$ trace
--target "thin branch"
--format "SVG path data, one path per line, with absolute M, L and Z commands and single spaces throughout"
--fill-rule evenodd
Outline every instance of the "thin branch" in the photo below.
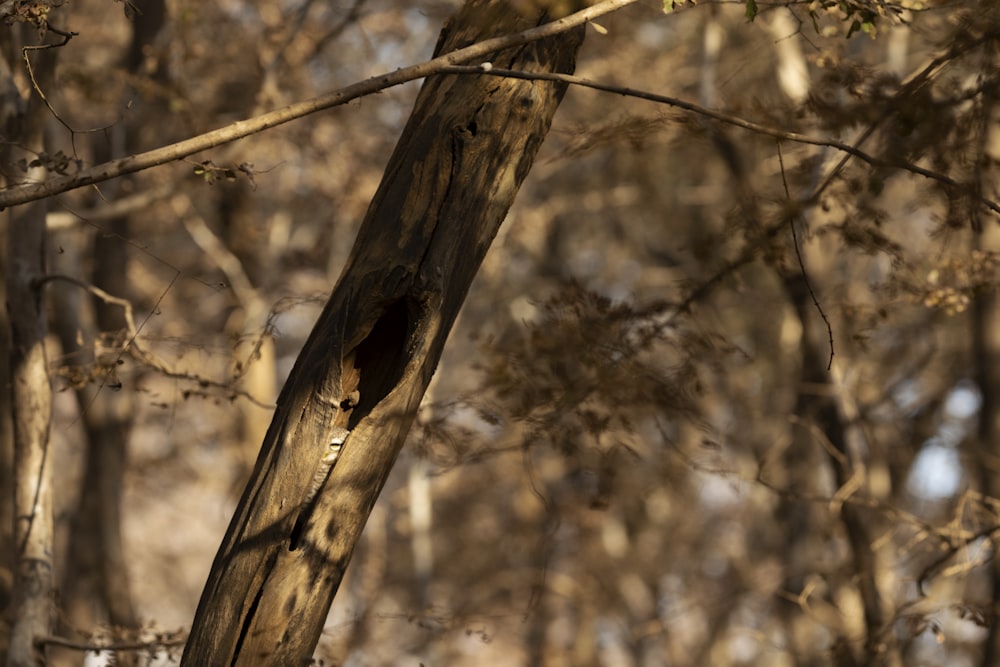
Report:
M 1000 531 L 1000 527 L 991 525 L 964 537 L 959 541 L 950 545 L 942 554 L 924 567 L 915 579 L 917 591 L 921 599 L 929 594 L 925 589 L 926 584 L 930 579 L 943 571 L 945 567 L 961 550 L 969 547 L 979 540 L 987 539 L 994 540 Z M 984 558 L 982 562 L 974 562 L 969 569 L 987 562 L 995 557 L 991 549 L 984 549 Z
M 139 333 L 152 316 L 148 315 L 138 327 L 135 322 L 132 305 L 129 300 L 114 296 L 95 286 L 74 277 L 60 274 L 50 274 L 39 280 L 39 284 L 55 281 L 63 281 L 74 285 L 88 292 L 107 303 L 120 306 L 123 310 L 126 323 L 126 340 L 119 352 L 116 364 L 127 352 L 137 361 L 169 378 L 195 382 L 201 387 L 209 387 L 226 390 L 232 398 L 242 397 L 263 408 L 273 409 L 274 405 L 261 401 L 245 391 L 232 386 L 232 381 L 227 382 L 209 379 L 195 373 L 175 370 L 142 346 L 139 342 Z M 177 275 L 153 307 L 153 314 L 157 310 L 160 301 L 176 280 Z
M 271 128 L 407 82 L 440 73 L 450 66 L 482 58 L 496 51 L 522 45 L 559 34 L 633 3 L 638 0 L 604 0 L 595 5 L 560 19 L 517 33 L 489 39 L 429 60 L 368 79 L 308 101 L 297 103 L 160 148 L 93 166 L 73 175 L 52 178 L 40 183 L 28 183 L 0 191 L 0 209 L 52 196 L 77 188 L 175 161 L 199 152 L 243 138 Z
M 175 216 L 181 220 L 184 227 L 194 242 L 219 268 L 225 275 L 239 303 L 254 319 L 258 319 L 266 309 L 261 303 L 261 299 L 245 271 L 241 261 L 209 227 L 204 218 L 199 215 L 190 197 L 185 194 L 177 194 L 171 199 L 170 204 Z
M 346 28 L 361 18 L 363 6 L 367 0 L 353 0 L 353 3 L 345 16 L 325 34 L 318 39 L 313 46 L 309 55 L 302 62 L 308 62 L 319 56 L 328 45 L 342 34 Z
M 827 316 L 814 291 L 806 269 L 795 227 L 795 218 L 790 218 L 788 222 L 799 267 L 802 278 L 814 305 L 826 325 L 829 341 L 830 352 L 826 369 L 827 371 L 831 370 L 835 353 L 833 332 L 831 323 Z M 780 141 L 776 144 L 782 182 L 787 201 L 792 202 L 789 186 L 787 181 Z
M 83 222 L 92 224 L 111 220 L 149 207 L 173 193 L 176 189 L 175 184 L 163 184 L 135 194 L 102 205 L 96 208 L 76 211 L 69 210 L 63 211 L 49 212 L 46 217 L 46 223 L 49 230 L 70 228 L 79 223 Z
M 593 81 L 573 75 L 554 73 L 540 73 L 493 68 L 489 62 L 476 66 L 447 66 L 440 69 L 440 73 L 465 74 L 482 74 L 500 77 L 560 82 L 624 96 L 650 101 L 675 107 L 753 132 L 778 139 L 804 144 L 833 148 L 874 166 L 897 168 L 934 180 L 950 188 L 971 191 L 970 186 L 963 184 L 944 174 L 904 161 L 887 161 L 861 150 L 857 146 L 831 139 L 810 136 L 765 125 L 677 98 L 625 87 Z M 1000 203 L 978 195 L 979 202 L 1000 215 Z M 4 203 L 0 193 L 0 206 Z
M 192 239 L 225 274 L 236 298 L 243 310 L 245 319 L 244 332 L 255 332 L 249 352 L 244 360 L 237 360 L 232 380 L 233 385 L 247 374 L 251 365 L 260 353 L 265 340 L 273 331 L 273 313 L 268 311 L 268 307 L 250 280 L 244 269 L 241 261 L 211 230 L 204 219 L 198 214 L 190 197 L 178 194 L 171 201 L 175 215 L 180 218 Z
M 46 25 L 47 30 L 54 33 L 62 38 L 62 42 L 37 45 L 24 46 L 22 49 L 22 55 L 30 81 L 35 92 L 56 119 L 71 132 L 74 132 L 73 128 L 59 115 L 38 83 L 29 56 L 30 51 L 60 48 L 66 45 L 73 37 L 79 35 L 76 32 L 59 30 L 50 25 Z
M 141 651 L 182 646 L 186 643 L 186 638 L 161 639 L 144 642 L 114 642 L 88 643 L 57 636 L 42 636 L 35 639 L 36 645 L 40 646 L 51 645 L 81 651 Z

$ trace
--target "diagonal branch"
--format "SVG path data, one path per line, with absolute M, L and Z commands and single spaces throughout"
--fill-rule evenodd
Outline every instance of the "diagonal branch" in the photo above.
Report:
M 166 146 L 83 169 L 79 173 L 50 179 L 43 182 L 24 184 L 0 191 L 0 209 L 48 197 L 81 187 L 168 163 L 214 147 L 228 143 L 323 110 L 335 107 L 394 86 L 442 72 L 449 66 L 476 60 L 496 51 L 519 46 L 562 33 L 635 2 L 637 0 L 604 0 L 586 9 L 531 29 L 482 41 L 437 57 L 356 83 L 311 100 L 297 103 Z

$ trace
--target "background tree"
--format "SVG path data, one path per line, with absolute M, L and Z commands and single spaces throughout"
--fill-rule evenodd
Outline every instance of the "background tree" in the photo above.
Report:
M 462 664 L 990 664 L 987 640 L 994 615 L 992 540 L 997 523 L 991 483 L 988 302 L 996 279 L 990 124 L 997 12 L 990 2 L 759 4 L 752 24 L 745 4 L 639 5 L 603 19 L 580 56 L 579 76 L 671 96 L 757 123 L 752 130 L 658 104 L 572 86 L 538 161 L 469 294 L 397 471 L 387 482 L 314 656 L 321 659 Z M 285 377 L 330 284 L 340 270 L 416 88 L 412 83 L 175 165 L 135 175 L 131 192 L 104 201 L 90 188 L 50 199 L 50 224 L 70 222 L 92 236 L 105 233 L 108 208 L 133 200 L 127 266 L 133 328 L 110 346 L 114 380 L 98 365 L 94 384 L 134 393 L 136 408 L 125 479 L 124 546 L 144 637 L 189 624 L 212 555 L 246 478 L 248 454 L 234 411 L 262 410 L 238 385 L 262 338 L 274 340 L 277 377 Z M 140 107 L 158 145 L 426 57 L 450 5 L 395 6 L 370 0 L 341 8 L 306 1 L 287 10 L 249 2 L 223 6 L 170 2 L 163 32 L 130 82 L 152 102 Z M 56 9 L 78 35 L 60 50 L 49 100 L 73 129 L 102 127 L 130 114 L 115 65 L 129 44 L 129 19 L 109 20 L 107 3 L 84 1 Z M 56 536 L 66 530 L 82 412 L 65 392 L 55 394 Z M 233 256 L 269 313 L 255 331 L 234 288 Z M 87 143 L 54 122 L 49 151 L 95 163 Z M 18 153 L 2 167 L 12 183 L 24 181 Z M 92 643 L 111 629 L 87 626 L 75 640 Z M 57 565 L 73 560 L 57 539 Z
M 47 329 L 45 308 L 39 287 L 45 273 L 45 245 L 47 202 L 43 199 L 20 208 L 8 218 L 7 228 L 5 276 L 7 310 L 10 323 L 8 393 L 12 430 L 9 478 L 5 482 L 11 509 L 3 514 L 13 518 L 13 529 L 10 534 L 11 572 L 10 607 L 13 611 L 6 662 L 13 667 L 32 665 L 44 654 L 32 640 L 48 633 L 54 618 L 53 600 L 54 580 L 53 467 L 49 442 L 52 396 L 44 341 Z M 21 95 L 10 82 L 5 94 L 5 136 L 15 137 L 45 153 L 45 119 L 43 99 Z M 54 34 L 55 40 L 23 47 L 25 56 L 37 56 L 34 69 L 28 69 L 30 80 L 37 85 L 49 85 L 53 79 L 55 59 L 50 51 L 66 37 Z M 44 157 L 37 157 L 23 167 L 29 178 L 44 180 L 47 170 Z M 14 51 L 22 35 L 16 33 L 7 48 Z M 4 149 L 3 155 L 9 159 L 10 151 Z

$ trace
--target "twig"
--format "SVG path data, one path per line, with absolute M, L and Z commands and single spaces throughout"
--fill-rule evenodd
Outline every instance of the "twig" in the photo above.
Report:
M 833 332 L 831 323 L 827 316 L 814 291 L 805 266 L 804 259 L 802 255 L 796 230 L 794 217 L 788 220 L 792 237 L 793 245 L 799 266 L 801 276 L 814 305 L 826 325 L 828 335 L 830 352 L 826 369 L 828 372 L 831 368 L 835 353 Z M 791 202 L 791 196 L 786 176 L 780 142 L 776 143 L 782 181 L 787 201 Z
M 46 25 L 46 29 L 62 37 L 62 41 L 57 43 L 24 46 L 22 49 L 22 55 L 30 81 L 34 90 L 55 118 L 71 132 L 74 132 L 73 128 L 58 114 L 41 88 L 36 79 L 33 67 L 28 55 L 30 51 L 39 50 L 43 50 L 65 46 L 73 37 L 79 34 L 75 32 L 59 30 L 50 25 Z
M 54 281 L 62 281 L 75 285 L 108 303 L 120 306 L 123 310 L 126 323 L 126 333 L 128 337 L 120 351 L 116 362 L 127 353 L 141 363 L 170 378 L 195 382 L 200 386 L 226 390 L 233 397 L 242 397 L 263 408 L 273 409 L 274 405 L 261 401 L 245 391 L 232 386 L 232 382 L 225 382 L 206 378 L 197 374 L 175 370 L 139 344 L 138 339 L 139 333 L 152 315 L 147 316 L 140 325 L 136 326 L 131 302 L 126 299 L 114 296 L 95 286 L 74 277 L 60 274 L 49 274 L 38 281 L 39 285 Z M 176 276 L 160 298 L 161 300 L 176 280 Z M 153 306 L 153 313 L 158 309 L 159 300 Z

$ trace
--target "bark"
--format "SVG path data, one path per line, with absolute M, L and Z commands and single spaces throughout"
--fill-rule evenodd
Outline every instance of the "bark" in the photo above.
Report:
M 194 622 L 182 665 L 307 665 L 359 535 L 396 458 L 470 284 L 540 146 L 566 85 L 452 74 L 427 79 L 360 230 L 349 260 L 285 387 L 253 473 L 213 565 Z M 495 34 L 504 34 L 545 22 L 546 16 L 519 17 L 500 0 L 471 0 L 444 28 L 435 54 L 443 54 Z M 496 66 L 538 71 L 572 71 L 583 31 L 576 30 L 485 56 Z M 303 503 L 338 428 L 351 429 L 338 459 L 314 503 Z
M 12 421 L 11 416 L 11 396 L 9 382 L 4 381 L 0 383 L 0 491 L 0 574 L 0 610 L 7 610 L 11 603 L 13 577 L 11 567 L 14 559 L 13 518 L 13 486 L 14 482 Z M 10 351 L 9 322 L 5 303 L 0 305 L 0 378 L 9 378 L 9 355 Z M 0 664 L 5 664 L 10 634 L 10 620 L 6 614 L 0 614 Z M 0 257 L 6 255 L 6 242 L 5 235 L 0 235 Z M 6 293 L 6 281 L 2 271 L 0 274 L 0 293 Z M 4 215 L 0 215 L 5 228 L 9 222 Z

